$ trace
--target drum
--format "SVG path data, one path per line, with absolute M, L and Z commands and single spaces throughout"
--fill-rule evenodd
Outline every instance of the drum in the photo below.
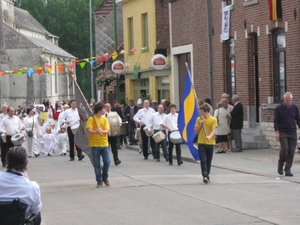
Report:
M 18 133 L 14 134 L 11 138 L 11 140 L 14 146 L 18 146 L 25 142 L 25 134 L 23 133 Z
M 4 143 L 6 143 L 6 136 L 3 132 L 1 135 L 2 141 Z
M 161 141 L 165 139 L 166 136 L 163 131 L 160 131 L 156 133 L 151 137 L 155 140 L 156 143 L 160 143 Z
M 182 139 L 179 131 L 173 131 L 170 135 L 170 141 L 174 144 L 178 144 L 182 143 Z
M 135 134 L 134 138 L 136 139 L 134 140 L 139 140 L 141 136 L 140 129 L 141 128 L 136 128 Z
M 123 122 L 120 128 L 120 135 L 127 135 L 128 122 Z
M 146 125 L 143 129 L 148 137 L 151 137 L 154 133 L 153 125 L 151 125 L 150 128 L 150 132 L 148 132 L 148 128 Z
M 79 128 L 80 124 L 78 121 L 76 124 L 75 122 L 75 124 L 71 126 L 72 133 L 75 135 L 78 128 Z

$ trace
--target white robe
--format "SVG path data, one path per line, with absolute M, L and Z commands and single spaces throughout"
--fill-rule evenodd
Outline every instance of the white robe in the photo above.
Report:
M 68 149 L 69 151 L 69 145 L 68 136 L 67 132 L 63 132 L 65 133 L 59 133 L 57 137 L 58 144 L 56 153 L 59 154 L 63 154 L 67 152 Z
M 35 153 L 36 154 L 39 154 L 39 150 L 37 146 L 37 127 L 38 123 L 37 116 L 27 116 L 26 118 L 25 116 L 23 123 L 25 127 L 25 142 L 21 145 L 25 147 L 25 148 L 29 157 L 33 157 Z M 33 133 L 33 137 L 30 137 L 28 136 L 26 131 L 31 131 L 31 129 Z
M 45 154 L 49 154 L 52 155 L 54 151 L 55 150 L 57 145 L 57 141 L 53 133 L 47 133 L 43 135 L 44 147 L 44 152 Z

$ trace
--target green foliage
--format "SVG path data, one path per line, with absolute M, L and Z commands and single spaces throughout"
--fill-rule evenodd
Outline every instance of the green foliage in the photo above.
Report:
M 89 1 L 87 0 L 13 0 L 15 6 L 26 10 L 53 35 L 59 36 L 59 46 L 66 51 L 80 59 L 90 57 L 90 41 Z M 78 83 L 87 99 L 90 98 L 91 94 L 90 66 L 88 63 L 84 69 L 77 67 L 76 74 Z M 99 6 L 105 0 L 92 0 L 92 14 Z M 95 50 L 94 37 L 94 30 L 93 33 L 93 46 Z M 94 23 L 94 19 L 91 20 Z M 94 28 L 94 24 L 91 26 Z

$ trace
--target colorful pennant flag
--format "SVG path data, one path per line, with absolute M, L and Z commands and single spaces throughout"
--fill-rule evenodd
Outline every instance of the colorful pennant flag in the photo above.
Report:
M 281 0 L 268 0 L 269 4 L 269 17 L 271 21 L 275 21 L 279 19 L 282 19 L 282 7 Z

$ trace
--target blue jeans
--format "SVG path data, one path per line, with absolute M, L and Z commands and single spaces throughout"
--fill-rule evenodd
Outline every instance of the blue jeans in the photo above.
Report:
M 210 170 L 211 168 L 211 164 L 213 156 L 213 152 L 214 146 L 212 145 L 198 144 L 199 153 L 201 169 L 203 178 L 204 177 L 206 177 L 209 179 Z
M 95 176 L 96 174 L 96 180 L 98 184 L 102 184 L 102 182 L 108 179 L 108 173 L 110 162 L 110 152 L 108 147 L 93 147 L 91 148 L 92 152 L 94 165 Z M 103 170 L 101 175 L 101 167 L 100 156 L 102 156 L 103 164 Z

